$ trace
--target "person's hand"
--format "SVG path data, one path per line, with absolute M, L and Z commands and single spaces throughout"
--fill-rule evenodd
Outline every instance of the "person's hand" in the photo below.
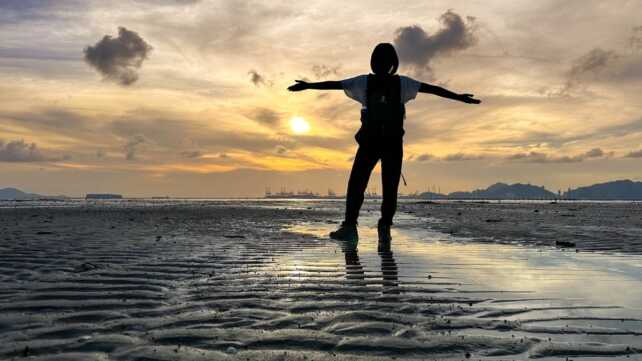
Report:
M 289 91 L 300 91 L 308 89 L 308 83 L 302 80 L 295 80 L 296 84 L 292 85 L 289 87 L 288 88 Z
M 466 103 L 471 104 L 480 104 L 481 102 L 481 100 L 477 99 L 475 99 L 473 94 L 469 94 L 465 93 L 467 94 L 460 94 L 460 96 L 459 100 Z

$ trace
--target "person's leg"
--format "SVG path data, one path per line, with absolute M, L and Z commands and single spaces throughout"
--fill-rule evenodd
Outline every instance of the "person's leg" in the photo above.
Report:
M 398 189 L 402 167 L 403 151 L 403 145 L 401 140 L 396 140 L 387 144 L 382 153 L 381 160 L 383 199 L 381 209 L 381 218 L 380 222 L 384 225 L 389 226 L 392 224 L 393 217 L 396 211 L 397 203 Z
M 359 146 L 353 164 L 348 183 L 346 199 L 345 224 L 356 224 L 359 214 L 360 209 L 364 200 L 364 195 L 371 173 L 379 158 L 378 154 L 372 147 L 364 146 Z

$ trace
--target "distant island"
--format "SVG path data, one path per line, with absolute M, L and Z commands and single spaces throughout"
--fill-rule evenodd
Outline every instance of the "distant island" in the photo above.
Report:
M 27 193 L 15 188 L 5 188 L 0 190 L 0 200 L 27 200 L 34 199 L 43 198 L 44 196 L 37 194 L 31 193 Z
M 443 194 L 431 192 L 418 193 L 417 198 L 430 199 L 504 199 L 508 200 L 513 199 L 550 199 L 550 200 L 562 198 L 562 195 L 553 193 L 542 186 L 538 186 L 527 184 L 516 183 L 516 184 L 495 183 L 487 188 L 474 190 L 469 192 L 463 191 L 458 191 L 447 194 Z M 640 194 L 642 200 L 642 191 Z
M 62 201 L 68 198 L 64 196 L 49 196 L 32 193 L 28 193 L 15 188 L 4 188 L 0 190 L 0 200 L 9 201 L 27 201 L 31 200 L 50 201 Z
M 497 183 L 492 185 L 485 189 L 479 189 L 468 192 L 459 191 L 447 194 L 443 194 L 431 192 L 418 193 L 417 198 L 428 199 L 481 199 L 504 200 L 553 200 L 557 199 L 576 200 L 642 200 L 642 182 L 636 182 L 629 180 L 618 180 L 574 189 L 569 189 L 565 192 L 554 193 L 546 189 L 545 187 L 519 183 L 513 184 Z

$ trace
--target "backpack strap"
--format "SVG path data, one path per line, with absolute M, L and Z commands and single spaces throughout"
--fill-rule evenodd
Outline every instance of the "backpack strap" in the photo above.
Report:
M 401 81 L 399 75 L 396 74 L 391 77 L 387 79 L 383 78 L 378 79 L 376 75 L 372 74 L 368 74 L 367 78 L 366 87 L 366 109 L 368 107 L 372 92 L 377 88 L 382 86 L 385 90 L 385 96 L 392 100 L 392 103 L 401 103 Z M 381 84 L 385 82 L 388 84 Z

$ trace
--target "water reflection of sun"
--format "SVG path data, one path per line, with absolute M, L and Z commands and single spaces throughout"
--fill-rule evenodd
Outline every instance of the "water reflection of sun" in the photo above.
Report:
M 297 134 L 302 134 L 306 133 L 310 131 L 310 125 L 303 117 L 298 116 L 294 117 L 290 120 L 290 126 L 292 131 Z

